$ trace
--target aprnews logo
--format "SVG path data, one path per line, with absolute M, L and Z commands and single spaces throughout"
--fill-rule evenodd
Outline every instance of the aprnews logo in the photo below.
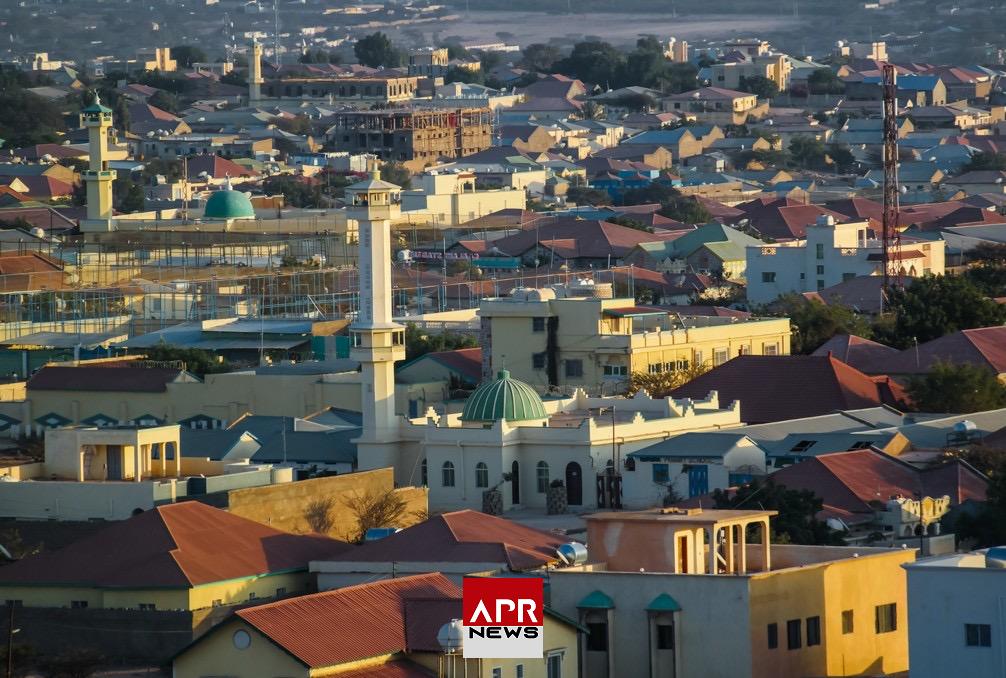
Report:
M 464 630 L 463 653 L 464 658 L 540 658 L 544 656 L 543 645 L 543 581 L 539 578 L 490 578 L 466 577 L 463 581 L 463 626 Z

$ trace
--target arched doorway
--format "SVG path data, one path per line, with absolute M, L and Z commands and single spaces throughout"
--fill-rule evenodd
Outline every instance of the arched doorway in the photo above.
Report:
M 512 494 L 511 501 L 513 505 L 520 505 L 520 488 L 519 465 L 515 459 L 512 463 L 511 472 L 511 488 Z
M 575 506 L 582 505 L 582 473 L 580 465 L 576 462 L 571 462 L 567 464 L 565 471 L 565 483 L 567 491 L 567 504 Z

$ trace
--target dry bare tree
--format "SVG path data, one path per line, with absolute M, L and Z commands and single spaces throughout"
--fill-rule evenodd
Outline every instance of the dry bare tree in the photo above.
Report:
M 355 518 L 357 522 L 356 532 L 347 534 L 348 540 L 354 542 L 362 542 L 368 529 L 380 527 L 395 527 L 406 515 L 408 508 L 407 503 L 398 492 L 377 490 L 364 493 L 355 493 L 344 500 L 345 505 Z

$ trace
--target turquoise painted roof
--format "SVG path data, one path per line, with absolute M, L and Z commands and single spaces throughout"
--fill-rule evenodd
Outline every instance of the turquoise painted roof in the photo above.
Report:
M 595 590 L 580 601 L 576 606 L 581 609 L 615 609 L 614 601 L 608 596 L 599 590 Z
M 681 611 L 682 609 L 679 603 L 672 597 L 666 593 L 662 593 L 654 599 L 646 608 L 648 611 L 659 612 L 672 612 Z
M 207 201 L 203 217 L 209 219 L 252 219 L 256 217 L 254 209 L 248 196 L 241 192 L 232 190 L 223 190 L 212 193 Z
M 532 387 L 525 383 L 512 378 L 507 370 L 502 370 L 498 375 L 498 379 L 480 386 L 466 401 L 461 417 L 462 421 L 494 422 L 499 420 L 520 421 L 543 419 L 547 418 L 541 398 Z

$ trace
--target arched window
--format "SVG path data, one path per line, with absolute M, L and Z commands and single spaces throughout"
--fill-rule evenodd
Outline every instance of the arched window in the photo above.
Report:
M 455 469 L 453 463 L 447 460 L 442 467 L 442 485 L 445 487 L 455 487 Z
M 476 463 L 475 472 L 475 483 L 477 488 L 488 488 L 489 484 L 489 477 L 487 464 L 483 462 Z
M 424 458 L 421 463 L 421 486 L 428 486 L 428 467 L 427 460 Z
M 548 464 L 544 461 L 539 461 L 536 467 L 537 489 L 538 493 L 546 493 L 549 483 L 549 469 Z

